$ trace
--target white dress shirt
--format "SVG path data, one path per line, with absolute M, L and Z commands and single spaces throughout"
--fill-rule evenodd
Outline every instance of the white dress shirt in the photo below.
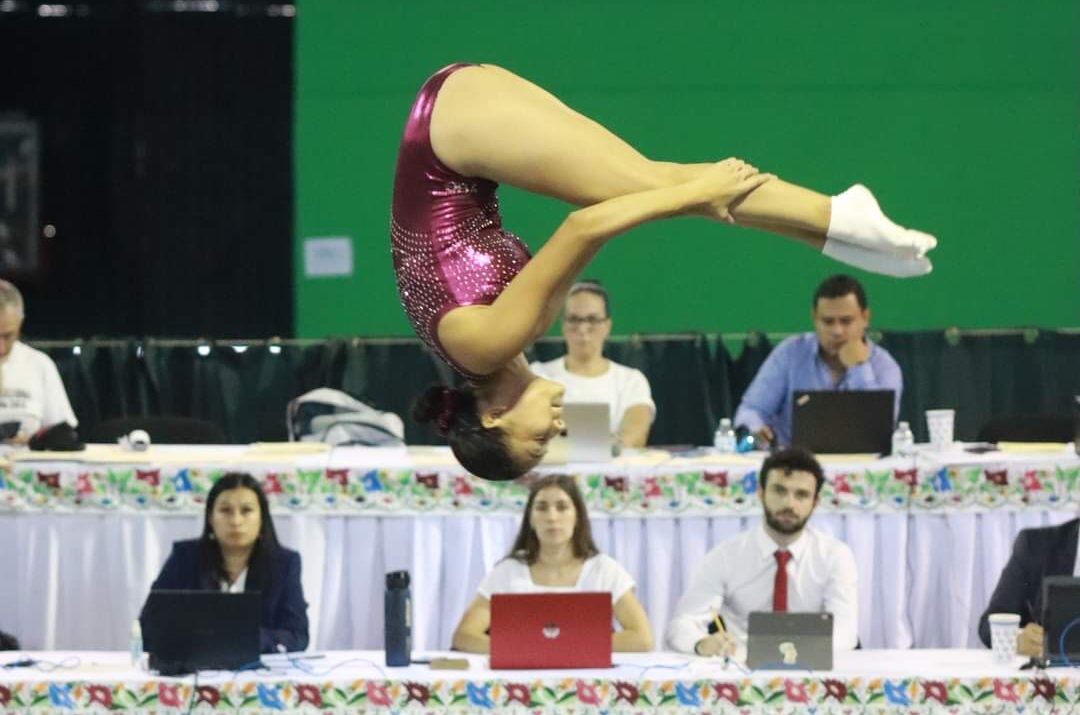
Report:
M 65 421 L 74 427 L 78 425 L 56 365 L 48 355 L 21 342 L 16 341 L 6 359 L 0 360 L 0 422 L 20 421 L 20 432 L 29 437 L 42 427 L 49 427 Z
M 738 639 L 741 651 L 745 650 L 749 613 L 753 611 L 771 611 L 777 564 L 774 553 L 780 548 L 768 534 L 763 524 L 721 542 L 708 553 L 679 602 L 667 631 L 667 644 L 676 651 L 693 654 L 696 643 L 708 634 L 708 625 L 718 613 L 723 620 L 728 632 Z M 787 603 L 789 612 L 831 612 L 834 617 L 834 649 L 851 649 L 857 645 L 857 572 L 853 552 L 846 544 L 811 527 L 806 527 L 798 538 L 786 547 L 793 554 L 787 565 L 788 583 Z
M 498 593 L 598 592 L 611 592 L 613 605 L 634 587 L 635 583 L 627 571 L 610 556 L 603 554 L 597 554 L 585 560 L 577 582 L 574 586 L 567 587 L 539 585 L 534 582 L 527 564 L 514 558 L 508 557 L 497 563 L 493 569 L 485 577 L 478 588 L 478 594 L 490 600 L 492 595 Z
M 240 572 L 235 580 L 230 584 L 226 579 L 219 579 L 220 591 L 228 593 L 244 593 L 246 586 L 246 581 L 248 570 L 246 567 L 244 570 Z

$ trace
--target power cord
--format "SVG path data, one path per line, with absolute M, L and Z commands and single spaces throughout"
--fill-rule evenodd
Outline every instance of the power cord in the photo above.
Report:
M 59 661 L 50 661 L 40 660 L 36 662 L 34 667 L 41 672 L 50 673 L 59 670 L 65 670 L 78 668 L 82 662 L 78 656 L 69 656 Z
M 692 661 L 688 660 L 680 664 L 674 665 L 659 663 L 655 663 L 645 666 L 627 663 L 618 664 L 619 668 L 638 668 L 642 670 L 637 677 L 638 680 L 644 680 L 645 673 L 651 670 L 658 669 L 664 669 L 678 671 L 688 668 Z
M 288 659 L 294 668 L 305 674 L 320 677 L 327 675 L 348 664 L 356 662 L 363 663 L 372 666 L 379 672 L 383 679 L 389 679 L 383 668 L 373 661 L 366 659 L 353 657 L 336 664 L 329 668 L 321 670 L 317 670 L 303 663 L 302 659 L 296 658 Z
M 193 677 L 192 691 L 190 696 L 186 715 L 191 715 L 194 705 L 198 689 L 199 671 L 195 670 Z

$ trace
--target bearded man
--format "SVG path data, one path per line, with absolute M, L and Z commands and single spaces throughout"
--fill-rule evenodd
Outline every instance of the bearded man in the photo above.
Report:
M 764 514 L 762 524 L 719 543 L 706 556 L 680 600 L 667 631 L 667 642 L 673 650 L 707 656 L 736 656 L 745 651 L 749 613 L 756 611 L 828 612 L 833 614 L 833 647 L 838 650 L 851 649 L 857 646 L 857 572 L 853 552 L 847 544 L 806 524 L 817 505 L 824 478 L 823 470 L 813 455 L 802 449 L 790 448 L 767 457 L 759 471 L 759 496 Z

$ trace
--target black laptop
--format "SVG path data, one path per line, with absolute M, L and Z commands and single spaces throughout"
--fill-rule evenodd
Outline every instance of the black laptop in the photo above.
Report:
M 894 392 L 889 390 L 813 391 L 798 390 L 794 393 L 792 418 L 793 422 L 792 444 L 818 454 L 859 454 L 870 453 L 888 455 L 891 451 L 891 440 L 894 427 Z
M 142 616 L 144 648 L 149 654 L 149 667 L 163 675 L 178 675 L 203 670 L 237 670 L 258 667 L 260 659 L 259 620 L 261 601 L 259 592 L 228 593 L 211 591 L 156 590 L 150 592 Z
M 1041 620 L 1044 630 L 1044 655 L 1051 666 L 1074 665 L 1080 664 L 1080 577 L 1070 576 L 1048 576 L 1043 579 L 1042 609 Z

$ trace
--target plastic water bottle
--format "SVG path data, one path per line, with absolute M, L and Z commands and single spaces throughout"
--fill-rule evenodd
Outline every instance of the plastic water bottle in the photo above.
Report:
M 900 421 L 892 437 L 892 456 L 910 456 L 914 454 L 914 437 L 908 422 L 904 421 Z
M 133 668 L 141 668 L 143 653 L 143 646 L 141 626 L 137 618 L 132 624 L 130 634 L 129 648 L 131 664 Z
M 716 451 L 721 454 L 734 454 L 736 447 L 736 436 L 730 418 L 722 418 L 719 423 L 714 434 L 714 441 L 713 445 Z
M 387 574 L 384 607 L 385 658 L 387 667 L 402 667 L 409 666 L 411 662 L 411 608 L 410 579 L 408 571 L 396 571 Z

